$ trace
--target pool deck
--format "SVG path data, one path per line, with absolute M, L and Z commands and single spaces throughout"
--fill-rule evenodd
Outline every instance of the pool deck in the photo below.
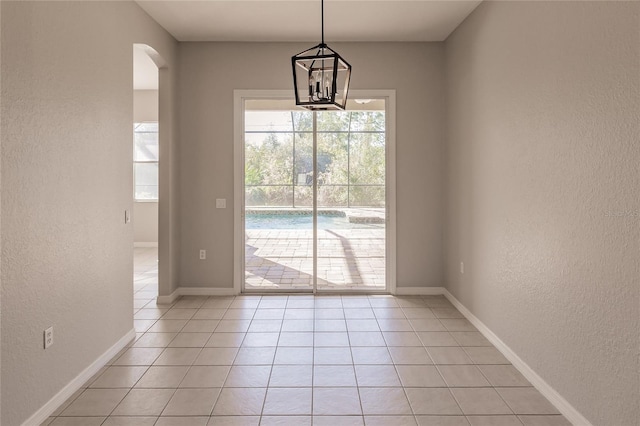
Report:
M 338 216 L 346 217 L 350 223 L 364 223 L 381 224 L 385 223 L 385 208 L 361 207 L 363 208 L 318 208 L 319 215 Z M 312 215 L 313 209 L 306 207 L 290 208 L 276 207 L 253 207 L 245 209 L 245 214 L 260 215 Z
M 385 289 L 385 229 L 381 227 L 358 229 L 332 229 L 318 230 L 318 288 L 325 290 L 362 290 L 379 291 Z M 247 290 L 303 290 L 312 288 L 313 266 L 313 230 L 255 229 L 247 229 L 245 235 L 245 286 Z

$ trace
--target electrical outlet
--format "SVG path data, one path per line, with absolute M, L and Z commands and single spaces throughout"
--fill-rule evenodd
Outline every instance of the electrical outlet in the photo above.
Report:
M 464 263 L 462 262 L 460 262 L 460 273 L 463 274 L 464 274 Z
M 201 249 L 199 253 L 199 256 L 200 260 L 205 260 L 206 258 L 206 250 L 202 249 Z
M 53 345 L 53 327 L 49 327 L 48 329 L 44 330 L 44 349 L 47 349 Z
M 220 208 L 222 209 L 226 208 L 226 199 L 216 199 L 216 208 Z

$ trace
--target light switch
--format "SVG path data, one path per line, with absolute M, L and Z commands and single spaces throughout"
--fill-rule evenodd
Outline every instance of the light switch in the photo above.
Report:
M 216 208 L 222 208 L 222 209 L 226 208 L 226 199 L 216 199 Z

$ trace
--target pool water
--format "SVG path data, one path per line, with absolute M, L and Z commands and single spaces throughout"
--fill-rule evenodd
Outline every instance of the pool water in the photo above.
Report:
M 313 225 L 312 215 L 288 214 L 245 214 L 245 229 L 304 229 L 311 230 Z M 350 223 L 346 216 L 324 215 L 318 215 L 317 219 L 318 229 L 354 229 L 383 228 L 384 224 L 370 224 Z

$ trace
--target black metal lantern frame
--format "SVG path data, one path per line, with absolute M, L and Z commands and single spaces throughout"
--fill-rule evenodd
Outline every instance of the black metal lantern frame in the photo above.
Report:
M 292 57 L 292 65 L 296 105 L 311 110 L 345 110 L 348 92 L 351 73 L 351 65 L 344 60 L 339 54 L 324 43 L 324 0 L 322 0 L 322 42 L 319 44 Z

